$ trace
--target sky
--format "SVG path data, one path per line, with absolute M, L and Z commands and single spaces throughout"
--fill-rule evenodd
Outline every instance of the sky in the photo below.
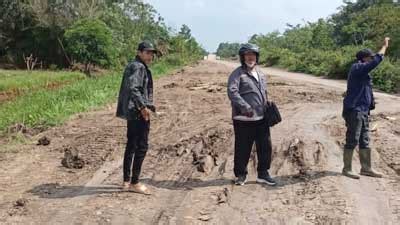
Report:
M 190 27 L 192 34 L 201 45 L 209 52 L 215 52 L 220 42 L 235 42 L 244 43 L 254 34 L 264 34 L 274 31 L 285 31 L 287 23 L 292 24 L 303 24 L 307 21 L 315 22 L 320 18 L 325 18 L 336 12 L 338 7 L 342 5 L 343 0 L 144 0 L 155 8 L 165 20 L 166 24 L 178 31 L 182 24 L 186 24 Z

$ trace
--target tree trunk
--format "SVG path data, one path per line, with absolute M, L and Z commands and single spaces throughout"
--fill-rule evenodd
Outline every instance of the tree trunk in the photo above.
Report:
M 91 74 L 90 67 L 90 63 L 86 63 L 85 66 L 84 72 L 87 76 L 91 78 L 92 77 Z
M 59 43 L 64 55 L 67 60 L 69 65 L 73 65 L 71 63 L 71 61 L 68 56 L 66 52 L 62 42 L 58 36 L 57 37 L 58 43 Z

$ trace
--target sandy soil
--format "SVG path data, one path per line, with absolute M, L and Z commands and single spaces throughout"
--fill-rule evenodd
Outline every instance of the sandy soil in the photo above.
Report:
M 345 129 L 343 120 L 340 116 L 342 96 L 346 83 L 273 69 L 266 69 L 270 99 L 276 102 L 280 108 L 284 121 L 272 129 L 273 149 L 273 160 L 271 173 L 280 182 L 276 188 L 256 184 L 256 156 L 252 156 L 249 164 L 250 180 L 247 185 L 239 187 L 232 184 L 233 172 L 233 133 L 230 108 L 226 93 L 227 76 L 238 65 L 232 62 L 212 61 L 202 61 L 197 65 L 189 67 L 157 80 L 155 98 L 159 113 L 152 118 L 149 152 L 144 164 L 142 179 L 151 189 L 154 195 L 146 196 L 121 191 L 119 187 L 122 179 L 122 159 L 126 128 L 125 122 L 115 117 L 115 103 L 101 110 L 77 115 L 62 126 L 50 129 L 32 137 L 24 144 L 8 144 L 2 139 L 0 150 L 0 224 L 322 224 L 398 224 L 400 220 L 400 112 L 399 97 L 378 93 L 378 108 L 371 118 L 372 135 L 374 150 L 373 156 L 374 166 L 385 174 L 385 178 L 379 179 L 364 177 L 358 181 L 341 176 L 342 160 L 342 149 Z M 354 159 L 355 171 L 359 170 L 358 155 Z M 42 145 L 37 145 L 40 138 Z

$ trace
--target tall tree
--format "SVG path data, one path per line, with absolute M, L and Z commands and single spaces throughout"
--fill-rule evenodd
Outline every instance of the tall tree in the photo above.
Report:
M 191 30 L 186 24 L 183 24 L 179 32 L 179 36 L 180 35 L 185 39 L 190 39 L 192 37 Z

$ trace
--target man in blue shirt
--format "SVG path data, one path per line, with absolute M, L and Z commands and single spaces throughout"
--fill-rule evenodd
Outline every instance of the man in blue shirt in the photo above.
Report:
M 369 120 L 370 110 L 374 110 L 375 106 L 372 87 L 372 79 L 369 73 L 381 63 L 388 47 L 390 38 L 385 38 L 384 44 L 380 51 L 375 55 L 370 49 L 364 49 L 358 52 L 356 55 L 358 61 L 352 65 L 348 77 L 347 88 L 347 92 L 343 102 L 343 117 L 345 120 L 347 129 L 346 136 L 346 143 L 344 149 L 344 154 L 343 158 L 344 164 L 342 174 L 353 179 L 359 179 L 360 177 L 356 174 L 352 172 L 352 159 L 354 150 L 358 144 L 359 148 L 359 151 L 361 167 L 361 175 L 376 177 L 382 177 L 382 175 L 371 168 L 371 149 L 369 146 Z

